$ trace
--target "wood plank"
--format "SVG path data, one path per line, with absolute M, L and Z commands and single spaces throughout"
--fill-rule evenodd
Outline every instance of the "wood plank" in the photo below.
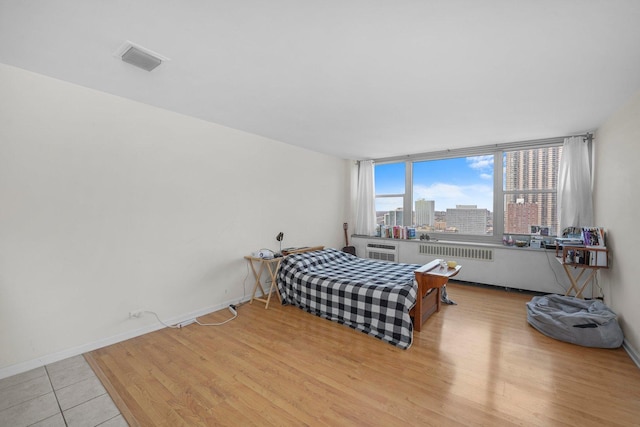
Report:
M 592 349 L 549 339 L 527 324 L 525 304 L 532 295 L 460 284 L 452 281 L 447 286 L 450 297 L 459 305 L 447 306 L 427 320 L 421 332 L 415 332 L 413 346 L 405 351 L 339 324 L 316 317 L 291 306 L 272 305 L 269 310 L 248 303 L 238 307 L 238 318 L 220 327 L 202 327 L 194 324 L 180 330 L 164 329 L 92 352 L 87 355 L 130 425 L 528 425 L 635 426 L 640 418 L 640 372 L 623 349 Z M 199 319 L 205 322 L 219 322 L 228 316 L 227 309 Z

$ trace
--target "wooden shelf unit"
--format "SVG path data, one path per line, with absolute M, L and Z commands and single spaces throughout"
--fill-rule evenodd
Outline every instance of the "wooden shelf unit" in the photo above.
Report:
M 604 247 L 582 246 L 571 246 L 567 245 L 562 248 L 562 257 L 557 259 L 561 264 L 570 281 L 571 285 L 565 294 L 566 296 L 570 296 L 573 291 L 576 298 L 584 298 L 583 293 L 587 285 L 592 283 L 598 270 L 603 269 L 608 269 L 609 250 Z M 582 277 L 586 274 L 586 277 Z
M 579 266 L 587 268 L 608 268 L 608 249 L 604 247 L 584 246 L 571 246 L 570 245 L 562 247 L 562 264 L 565 265 Z M 577 261 L 577 259 L 583 260 L 585 261 Z

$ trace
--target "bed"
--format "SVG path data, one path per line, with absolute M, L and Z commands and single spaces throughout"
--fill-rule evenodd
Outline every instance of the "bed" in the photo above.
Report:
M 414 321 L 421 322 L 439 308 L 440 289 L 419 290 L 415 279 L 416 273 L 422 266 L 414 264 L 391 263 L 360 258 L 335 249 L 324 249 L 308 252 L 295 253 L 287 256 L 282 260 L 278 274 L 278 289 L 282 298 L 282 303 L 295 306 L 320 317 L 340 323 L 394 345 L 403 349 L 410 348 L 413 339 Z M 421 306 L 417 312 L 416 305 Z

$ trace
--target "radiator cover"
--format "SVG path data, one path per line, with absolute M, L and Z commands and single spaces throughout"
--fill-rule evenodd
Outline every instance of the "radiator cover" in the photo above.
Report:
M 494 251 L 490 248 L 482 248 L 451 245 L 431 244 L 421 244 L 419 247 L 419 254 L 439 257 L 450 258 L 472 259 L 473 260 L 493 262 L 494 260 Z
M 366 256 L 371 259 L 383 261 L 394 262 L 398 262 L 398 245 L 393 244 L 368 243 L 366 246 Z

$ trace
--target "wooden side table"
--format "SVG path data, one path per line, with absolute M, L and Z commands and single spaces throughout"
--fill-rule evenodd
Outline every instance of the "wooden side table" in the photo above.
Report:
M 457 275 L 462 266 L 457 264 L 455 268 L 441 267 L 440 264 L 442 260 L 437 259 L 415 270 L 415 278 L 418 285 L 418 292 L 416 304 L 409 314 L 413 317 L 414 329 L 419 332 L 424 321 L 435 311 L 440 311 L 441 301 L 441 288 L 446 285 L 450 277 Z M 435 306 L 429 299 L 434 297 L 437 299 Z M 433 287 L 437 291 L 428 293 Z
M 249 256 L 243 257 L 247 260 L 253 273 L 255 279 L 255 283 L 251 299 L 250 304 L 255 300 L 257 300 L 265 303 L 265 309 L 268 309 L 272 293 L 275 291 L 281 303 L 282 299 L 277 288 L 277 273 L 281 263 L 282 257 L 277 257 L 268 259 Z M 265 269 L 265 266 L 271 281 L 268 294 L 265 290 L 261 281 L 262 274 Z M 259 287 L 261 291 L 261 296 L 256 298 L 256 293 Z M 256 271 L 256 264 L 260 265 Z

